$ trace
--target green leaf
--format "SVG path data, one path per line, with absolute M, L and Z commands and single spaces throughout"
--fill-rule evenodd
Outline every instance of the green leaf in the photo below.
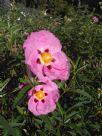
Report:
M 62 136 L 60 132 L 60 130 L 61 129 L 57 128 L 57 131 L 55 135 L 58 136 Z
M 22 89 L 20 91 L 17 95 L 14 101 L 13 107 L 15 107 L 17 104 L 22 98 L 23 96 L 24 98 L 24 96 L 28 91 L 29 89 L 30 91 L 30 87 L 28 86 L 27 86 Z
M 57 104 L 59 112 L 61 113 L 61 116 L 63 116 L 64 112 L 62 107 L 61 106 L 59 102 Z
M 25 107 L 23 107 L 17 106 L 17 109 L 20 114 L 23 115 L 26 113 Z
M 84 105 L 85 104 L 90 103 L 90 101 L 85 101 L 77 103 L 75 105 L 68 109 L 68 112 L 76 108 L 80 108 L 79 107 Z
M 55 81 L 58 86 L 58 88 L 61 88 L 59 89 L 65 90 L 65 86 L 64 88 L 65 85 L 65 82 L 64 81 L 58 82 L 60 81 Z
M 71 118 L 77 114 L 78 114 L 78 112 L 75 111 L 71 112 L 71 113 L 67 115 L 67 118 L 64 123 L 65 123 L 65 124 L 69 122 Z
M 49 130 L 53 130 L 52 121 L 51 123 L 50 117 L 46 116 L 42 116 L 40 117 L 45 124 L 45 128 L 47 128 Z
M 79 89 L 74 90 L 76 91 L 72 91 L 74 92 L 84 96 L 85 97 L 91 100 L 93 100 L 92 96 L 88 93 L 86 91 Z
M 15 129 L 11 127 L 7 120 L 2 116 L 0 114 L 0 125 L 2 126 L 3 130 L 3 134 L 6 136 L 6 135 L 9 136 L 10 135 L 14 136 L 18 136 L 20 135 L 16 135 Z
M 5 80 L 2 84 L 0 82 L 0 92 L 4 89 L 10 80 L 10 78 L 9 78 Z

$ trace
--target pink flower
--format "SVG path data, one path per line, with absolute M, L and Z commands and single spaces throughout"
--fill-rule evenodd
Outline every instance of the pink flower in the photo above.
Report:
M 25 83 L 20 83 L 18 87 L 20 89 L 24 88 L 27 84 Z
M 27 86 L 31 86 L 31 83 L 25 82 L 27 83 L 19 83 L 18 88 L 21 89 L 22 89 Z
M 92 19 L 94 23 L 98 23 L 99 21 L 99 16 L 93 16 Z
M 42 30 L 43 31 L 36 32 L 32 32 L 28 37 L 24 43 L 23 47 L 25 54 L 25 63 L 30 66 L 29 67 L 34 74 L 40 79 L 42 79 L 46 77 L 48 77 L 52 80 L 58 79 L 63 80 L 67 80 L 69 78 L 70 68 L 70 64 L 69 60 L 65 54 L 65 53 L 61 51 L 62 46 L 61 45 L 60 41 L 52 33 L 48 31 Z
M 54 111 L 56 108 L 56 102 L 58 101 L 59 97 L 59 91 L 56 84 L 51 81 L 47 81 L 47 82 L 41 85 L 39 85 L 31 89 L 28 93 L 29 100 L 28 103 L 28 110 L 34 114 L 35 115 L 44 115 Z

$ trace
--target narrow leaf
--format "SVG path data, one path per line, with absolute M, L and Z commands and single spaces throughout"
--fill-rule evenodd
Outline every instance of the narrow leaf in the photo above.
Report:
M 24 98 L 24 96 L 28 91 L 30 88 L 31 87 L 27 86 L 25 87 L 21 90 L 20 91 L 16 97 L 14 101 L 13 107 L 15 107 L 17 104 L 22 98 L 23 96 Z

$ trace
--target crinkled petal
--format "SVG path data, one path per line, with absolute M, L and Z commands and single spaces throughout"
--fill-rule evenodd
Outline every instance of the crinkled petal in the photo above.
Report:
M 61 70 L 66 68 L 66 65 L 69 61 L 68 57 L 66 56 L 64 52 L 60 51 L 61 52 L 58 52 L 54 54 L 53 55 L 53 56 L 55 60 L 56 61 L 52 63 L 52 67 L 54 67 L 58 69 L 62 69 Z
M 61 81 L 66 80 L 70 79 L 69 78 L 69 74 L 70 76 L 67 66 L 66 69 L 62 70 L 60 70 L 56 68 L 51 67 L 53 68 L 50 70 L 46 67 L 44 67 L 44 72 L 46 75 L 47 76 L 52 80 L 63 80 Z
M 51 87 L 51 90 L 57 90 L 58 88 L 58 87 L 55 83 L 50 80 L 50 78 L 46 77 L 44 78 L 39 80 L 39 82 L 45 83 L 46 88 L 47 86 L 50 87 L 49 90 Z
M 48 81 L 46 81 L 46 85 L 44 86 L 45 88 L 45 92 L 48 93 L 49 96 L 52 97 L 52 98 L 55 104 L 57 102 L 60 96 L 59 89 L 58 91 L 58 86 L 53 82 L 50 80 Z
M 52 98 L 55 104 L 56 103 L 57 103 L 60 97 L 59 91 L 58 90 L 54 90 L 54 91 L 50 93 L 50 95 Z
M 49 67 L 44 66 L 44 71 L 45 75 L 51 79 L 52 80 L 58 79 L 61 80 L 65 80 L 69 79 L 70 71 L 70 64 L 69 60 L 63 52 L 59 52 L 59 53 L 54 54 L 55 63 L 54 61 L 51 65 L 51 69 L 47 68 Z
M 28 93 L 28 98 L 30 98 L 33 94 L 34 88 L 33 88 L 29 90 Z
M 60 42 L 58 38 L 52 33 L 48 31 L 44 30 L 40 30 L 42 31 L 34 32 L 30 32 L 32 33 L 28 36 L 23 45 L 23 49 L 25 50 L 26 49 L 30 52 L 27 54 L 30 54 L 34 51 L 39 49 L 39 50 L 43 52 L 45 49 L 48 49 L 52 52 L 56 52 L 60 51 L 62 47 Z
M 46 98 L 44 103 L 40 102 L 38 103 L 37 107 L 37 111 L 39 114 L 40 115 L 44 115 L 54 111 L 56 109 L 56 105 L 52 98 L 50 97 L 48 97 Z
M 30 98 L 28 102 L 28 110 L 34 114 L 35 115 L 39 115 L 39 112 L 37 110 L 37 106 L 39 102 L 34 102 L 34 96 L 30 97 Z
M 25 60 L 25 62 L 28 66 L 29 64 L 29 69 L 31 70 L 33 74 L 37 76 L 39 78 L 44 78 L 43 67 L 43 65 L 38 63 L 37 62 L 38 56 L 39 55 L 33 52 L 27 60 Z

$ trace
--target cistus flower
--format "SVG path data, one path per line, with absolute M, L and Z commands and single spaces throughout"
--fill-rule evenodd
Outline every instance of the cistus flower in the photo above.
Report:
M 61 51 L 62 46 L 59 40 L 55 35 L 50 32 L 45 30 L 43 30 L 36 32 L 32 32 L 27 38 L 23 45 L 23 47 L 25 55 L 25 62 L 28 66 L 29 65 L 30 70 L 39 78 L 37 79 L 42 79 L 46 77 L 48 77 L 52 80 L 58 79 L 61 80 L 67 80 L 69 78 L 70 70 L 70 64 L 69 60 L 63 51 Z
M 38 85 L 30 90 L 28 93 L 29 100 L 28 101 L 28 110 L 33 113 L 33 114 L 37 116 L 40 115 L 44 115 L 54 111 L 56 108 L 56 104 L 59 98 L 59 91 L 56 84 L 51 81 L 47 81 L 47 82 L 41 85 Z
M 92 19 L 94 23 L 98 23 L 99 21 L 99 16 L 93 16 Z

